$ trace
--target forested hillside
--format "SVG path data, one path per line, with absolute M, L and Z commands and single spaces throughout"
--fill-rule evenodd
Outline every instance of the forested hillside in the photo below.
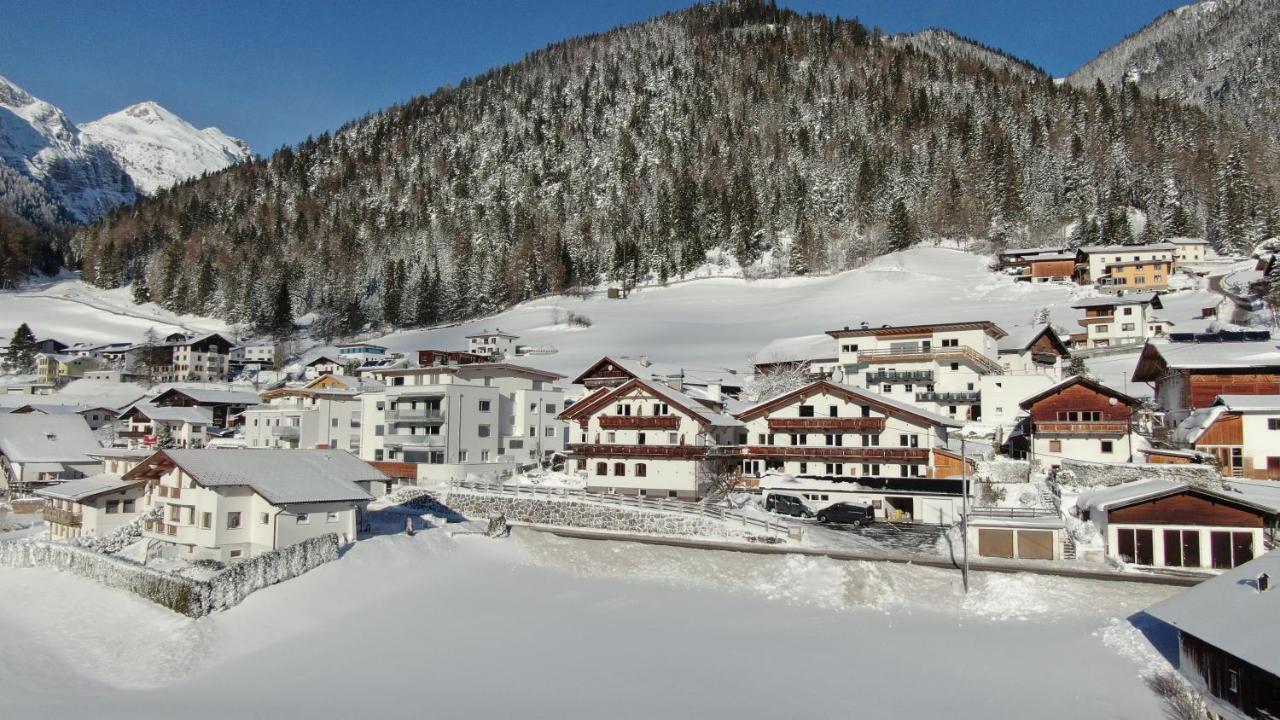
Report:
M 1273 209 L 1275 147 L 1220 124 L 1199 109 L 1143 97 L 1134 87 L 1117 92 L 1060 86 L 1033 69 L 959 42 L 888 40 L 854 21 L 802 16 L 755 1 L 700 6 L 641 24 L 557 44 L 515 63 L 351 123 L 339 131 L 182 185 L 112 214 L 75 238 L 87 279 L 106 287 L 135 282 L 135 293 L 177 311 L 210 313 L 265 329 L 284 328 L 301 313 L 317 312 L 324 332 L 351 332 L 370 322 L 407 326 L 483 314 L 540 293 L 600 282 L 674 278 L 704 263 L 707 251 L 720 247 L 748 266 L 767 252 L 785 273 L 837 270 L 926 237 L 970 236 L 1026 245 L 1063 237 L 1063 226 L 1074 222 L 1071 242 L 1127 242 L 1207 231 L 1220 245 L 1235 248 L 1277 229 Z M 1130 226 L 1129 207 L 1146 212 L 1152 222 Z
M 1082 87 L 1092 87 L 1099 80 L 1112 87 L 1124 82 L 1135 83 L 1144 92 L 1194 104 L 1241 124 L 1280 137 L 1280 26 L 1280 4 L 1272 0 L 1207 0 L 1171 10 L 1070 75 L 1069 82 Z

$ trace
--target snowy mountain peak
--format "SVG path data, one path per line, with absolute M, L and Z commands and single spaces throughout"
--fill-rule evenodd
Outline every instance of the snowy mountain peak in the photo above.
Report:
M 82 135 L 107 148 L 131 176 L 139 189 L 149 194 L 204 173 L 216 171 L 247 158 L 250 153 L 247 144 L 214 128 L 199 129 L 154 101 L 145 101 L 81 126 Z

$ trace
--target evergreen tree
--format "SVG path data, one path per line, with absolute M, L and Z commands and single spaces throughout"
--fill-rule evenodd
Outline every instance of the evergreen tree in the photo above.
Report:
M 904 250 L 912 246 L 915 242 L 915 238 L 912 221 L 909 212 L 903 199 L 899 197 L 894 200 L 888 219 L 888 239 L 893 250 Z
M 294 318 L 287 271 L 282 276 L 278 284 L 274 295 L 270 317 L 270 331 L 277 337 L 286 337 L 292 334 L 294 327 Z
M 144 272 L 140 272 L 134 276 L 131 289 L 132 299 L 135 304 L 142 304 L 152 301 L 150 290 L 147 281 L 146 276 Z
M 36 338 L 25 321 L 16 329 L 10 341 L 6 356 L 6 361 L 9 367 L 17 372 L 30 372 L 34 366 L 36 350 Z
M 1242 148 L 1232 147 L 1217 176 L 1217 200 L 1215 224 L 1217 249 L 1223 253 L 1248 255 L 1252 248 L 1250 218 L 1252 211 L 1252 188 L 1244 166 Z

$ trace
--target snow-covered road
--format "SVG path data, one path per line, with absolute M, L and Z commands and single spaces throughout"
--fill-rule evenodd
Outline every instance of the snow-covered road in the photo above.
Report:
M 257 594 L 228 612 L 198 621 L 185 620 L 135 598 L 74 577 L 41 570 L 1 570 L 0 692 L 7 717 L 139 717 L 173 708 L 191 718 L 419 716 L 561 718 L 968 717 L 1109 718 L 1157 717 L 1161 711 L 1139 676 L 1160 660 L 1123 618 L 1172 592 L 1166 588 L 1018 575 L 981 577 L 968 598 L 961 593 L 955 573 L 924 568 L 581 541 L 518 531 L 510 540 L 448 536 L 439 529 L 413 536 L 385 536 L 361 543 L 339 561 Z

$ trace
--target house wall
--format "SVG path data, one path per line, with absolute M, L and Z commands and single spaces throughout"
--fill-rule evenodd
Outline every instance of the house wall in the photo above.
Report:
M 1035 457 L 1043 466 L 1055 467 L 1061 464 L 1064 459 L 1102 463 L 1121 463 L 1132 462 L 1135 454 L 1140 449 L 1145 446 L 1145 439 L 1133 433 L 1100 438 L 1096 437 L 1072 437 L 1050 438 L 1037 435 L 1033 436 L 1033 446 Z M 1103 441 L 1111 442 L 1112 451 L 1108 453 L 1103 450 Z
M 1031 276 L 1034 281 L 1063 280 L 1072 278 L 1075 268 L 1075 261 L 1071 259 L 1067 260 L 1038 261 L 1031 259 Z
M 78 510 L 82 515 L 81 536 L 100 536 L 108 534 L 138 518 L 142 510 L 143 485 L 139 484 L 119 491 L 88 499 L 79 504 Z
M 309 503 L 284 506 L 284 511 L 274 516 L 273 521 L 276 525 L 275 547 L 282 548 L 329 533 L 337 533 L 342 544 L 354 541 L 357 535 L 357 521 L 360 505 L 356 503 Z
M 1124 562 L 1120 554 L 1119 533 L 1123 530 L 1150 530 L 1152 534 L 1153 548 L 1153 563 L 1150 567 L 1189 567 L 1185 565 L 1170 565 L 1166 563 L 1166 547 L 1164 531 L 1183 531 L 1198 533 L 1198 546 L 1199 565 L 1193 566 L 1202 569 L 1213 569 L 1213 554 L 1212 537 L 1214 532 L 1249 533 L 1252 539 L 1252 552 L 1250 559 L 1265 552 L 1264 533 L 1262 529 L 1233 526 L 1223 526 L 1191 524 L 1116 522 L 1108 522 L 1105 529 L 1106 545 L 1106 556 L 1118 562 Z
M 1179 670 L 1199 689 L 1207 693 L 1211 712 L 1217 717 L 1236 718 L 1256 718 L 1280 716 L 1280 678 L 1234 656 L 1222 649 L 1215 647 L 1184 631 L 1179 631 Z M 1232 693 L 1229 675 L 1235 673 L 1237 690 Z
M 1055 374 L 1025 373 L 983 376 L 980 380 L 979 387 L 981 394 L 982 420 L 983 424 L 1004 428 L 1006 432 L 1014 426 L 1023 412 L 1019 406 L 1021 401 L 1056 384 L 1061 379 Z
M 287 396 L 272 399 L 268 405 L 251 408 L 244 413 L 244 436 L 250 447 L 293 448 L 313 448 L 320 447 L 342 449 L 358 454 L 361 442 L 361 400 L 357 397 L 346 398 Z M 298 438 L 293 440 L 272 431 L 281 425 L 298 427 Z
M 1077 411 L 1088 411 L 1099 412 L 1102 421 L 1119 422 L 1129 422 L 1132 415 L 1132 408 L 1123 402 L 1112 404 L 1110 396 L 1092 389 L 1082 384 L 1074 384 L 1033 404 L 1028 411 L 1034 421 L 1038 423 L 1062 421 L 1058 413 Z

